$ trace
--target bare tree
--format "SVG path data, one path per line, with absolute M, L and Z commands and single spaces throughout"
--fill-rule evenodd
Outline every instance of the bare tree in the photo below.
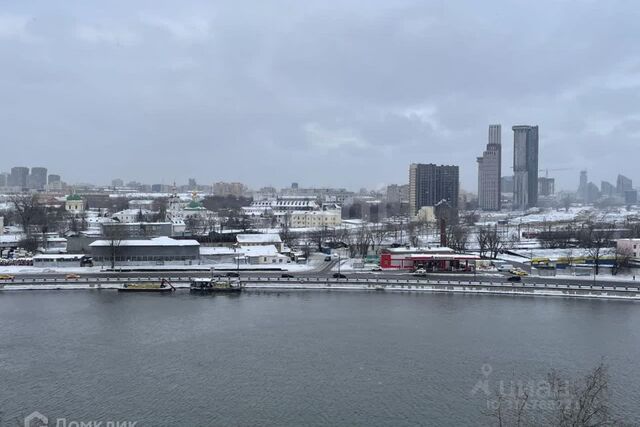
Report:
M 504 249 L 504 242 L 500 234 L 497 229 L 497 225 L 493 227 L 489 226 L 479 228 L 477 236 L 477 241 L 481 257 L 489 256 L 491 258 L 497 258 L 498 254 Z
M 557 372 L 553 371 L 549 374 L 548 379 L 553 395 L 556 409 L 552 419 L 552 424 L 562 427 L 585 426 L 608 426 L 617 424 L 610 413 L 608 388 L 609 382 L 608 367 L 602 362 L 581 379 L 574 381 L 564 381 Z
M 479 254 L 481 258 L 485 258 L 488 250 L 488 227 L 480 227 L 477 232 L 476 238 L 479 250 Z
M 290 248 L 294 246 L 295 242 L 296 242 L 295 235 L 291 230 L 291 215 L 288 211 L 283 217 L 280 227 L 280 235 L 283 242 L 286 246 Z
M 201 230 L 201 221 L 197 218 L 194 216 L 192 216 L 185 219 L 185 231 L 189 232 L 192 235 L 196 235 L 200 234 Z
M 485 414 L 495 420 L 496 425 L 504 426 L 547 425 L 562 427 L 592 427 L 625 425 L 613 417 L 610 409 L 608 388 L 609 382 L 608 367 L 601 363 L 583 377 L 576 380 L 566 380 L 556 371 L 549 372 L 546 382 L 536 384 L 536 388 L 532 389 L 522 382 L 517 382 L 515 389 L 505 390 L 504 384 L 500 384 L 495 393 L 496 397 L 493 403 L 493 411 Z
M 447 226 L 446 235 L 448 246 L 456 252 L 460 253 L 464 253 L 467 249 L 468 239 L 468 230 L 465 226 L 458 224 Z
M 599 275 L 600 261 L 606 248 L 612 246 L 612 235 L 613 233 L 611 227 L 599 228 L 597 224 L 593 223 L 590 223 L 582 229 L 579 235 L 580 244 L 586 250 L 589 257 L 593 260 L 595 269 L 595 274 Z
M 367 256 L 369 248 L 372 243 L 372 237 L 371 232 L 368 226 L 363 224 L 358 229 L 355 236 L 355 244 L 357 249 L 356 253 L 363 257 L 363 258 Z
M 103 232 L 105 240 L 108 242 L 110 262 L 111 267 L 112 271 L 115 267 L 116 260 L 120 255 L 120 248 L 123 241 L 127 239 L 126 231 L 121 227 L 117 225 L 103 227 Z
M 574 200 L 573 201 L 574 197 L 568 194 L 562 199 L 562 204 L 565 210 L 565 212 L 568 212 L 569 209 Z
M 370 230 L 371 234 L 372 250 L 374 251 L 379 250 L 381 246 L 384 241 L 389 235 L 389 228 L 381 224 L 378 224 L 377 226 Z
M 31 236 L 33 230 L 33 226 L 41 222 L 44 215 L 43 209 L 39 202 L 37 194 L 31 195 L 18 194 L 10 197 L 10 200 L 14 207 L 14 210 L 25 234 L 29 237 Z
M 155 219 L 157 221 L 163 222 L 166 221 L 166 217 L 168 206 L 168 201 L 166 197 L 160 197 L 162 198 L 157 198 L 153 200 L 152 205 L 152 210 L 157 212 Z
M 498 255 L 502 251 L 504 247 L 504 243 L 502 237 L 498 231 L 497 226 L 492 229 L 490 229 L 487 235 L 487 245 L 489 252 L 491 258 L 495 259 Z
M 621 270 L 629 267 L 630 262 L 634 257 L 633 252 L 629 247 L 624 247 L 616 246 L 614 253 L 614 262 L 613 275 L 617 274 Z

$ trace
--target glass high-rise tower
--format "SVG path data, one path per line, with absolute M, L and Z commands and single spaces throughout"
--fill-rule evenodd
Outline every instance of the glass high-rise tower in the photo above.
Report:
M 513 162 L 514 176 L 514 191 L 513 208 L 523 210 L 536 206 L 538 202 L 538 149 L 539 145 L 538 132 L 538 126 L 519 125 L 513 126 L 514 138 L 514 158 Z

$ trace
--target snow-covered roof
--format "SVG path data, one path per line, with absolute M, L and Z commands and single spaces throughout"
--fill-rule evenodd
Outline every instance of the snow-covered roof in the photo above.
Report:
M 24 239 L 24 235 L 20 234 L 2 234 L 4 235 L 0 235 L 0 242 L 5 243 L 15 243 L 19 242 Z
M 251 203 L 251 207 L 255 208 L 258 207 L 272 208 L 276 209 L 281 208 L 318 208 L 318 204 L 313 200 L 285 200 L 280 199 L 276 200 L 265 200 L 255 201 Z
M 85 255 L 81 254 L 38 254 L 33 256 L 33 260 L 35 261 L 40 260 L 48 260 L 52 259 L 61 260 L 79 260 Z
M 267 257 L 276 256 L 280 255 L 274 245 L 263 245 L 265 246 L 260 246 L 240 247 L 240 251 L 247 257 Z
M 238 234 L 236 238 L 239 245 L 251 243 L 257 244 L 272 243 L 281 243 L 282 241 L 279 234 Z
M 169 237 L 163 236 L 150 239 L 130 239 L 118 241 L 116 246 L 122 247 L 123 246 L 199 246 L 199 242 L 195 240 L 183 240 L 173 239 Z M 88 245 L 91 247 L 98 247 L 111 246 L 112 242 L 111 240 L 98 240 Z
M 114 217 L 126 215 L 133 215 L 133 216 L 137 215 L 141 213 L 144 215 L 152 214 L 153 212 L 149 210 L 145 209 L 139 209 L 135 208 L 137 209 L 127 209 L 117 212 L 113 214 Z
M 399 247 L 395 248 L 389 248 L 383 251 L 390 253 L 403 254 L 449 254 L 454 252 L 451 248 L 445 247 Z
M 201 246 L 200 249 L 200 254 L 203 255 L 228 255 L 239 254 L 239 252 L 233 248 L 225 247 L 209 247 Z
M 291 215 L 300 215 L 319 216 L 330 216 L 341 215 L 341 211 L 339 210 L 327 210 L 323 211 L 295 211 L 291 212 Z

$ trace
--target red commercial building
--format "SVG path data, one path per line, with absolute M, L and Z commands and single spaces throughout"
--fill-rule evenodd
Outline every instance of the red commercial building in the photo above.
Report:
M 413 270 L 419 268 L 423 268 L 428 271 L 433 272 L 460 271 L 472 271 L 475 266 L 475 261 L 480 259 L 478 255 L 460 254 L 455 253 L 452 249 L 444 247 L 426 248 L 420 248 L 403 247 L 399 248 L 391 248 L 383 250 L 380 257 L 380 266 L 384 269 L 398 269 Z

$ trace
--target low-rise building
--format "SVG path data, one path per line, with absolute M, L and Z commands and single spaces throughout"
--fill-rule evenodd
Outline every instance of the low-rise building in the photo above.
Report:
M 618 253 L 623 254 L 630 256 L 635 259 L 640 259 L 640 238 L 627 238 L 625 239 L 616 239 L 616 248 Z
M 123 239 L 141 238 L 168 237 L 172 235 L 172 223 L 168 222 L 100 222 L 101 232 L 102 236 L 106 236 L 111 238 L 116 237 Z
M 238 246 L 245 248 L 249 247 L 260 246 L 269 246 L 273 245 L 277 250 L 279 252 L 283 252 L 284 246 L 281 238 L 279 234 L 237 234 L 236 239 Z
M 412 247 L 402 247 L 398 248 L 390 248 L 382 250 L 380 258 L 380 266 L 384 269 L 404 269 L 411 270 L 419 268 L 423 268 L 430 272 L 470 270 L 474 264 L 480 257 L 476 255 L 464 254 L 459 254 L 447 247 L 420 248 Z
M 80 267 L 86 265 L 88 265 L 90 258 L 82 254 L 39 254 L 32 257 L 34 267 L 48 268 L 57 267 Z
M 313 211 L 295 211 L 290 214 L 290 226 L 294 228 L 304 228 L 327 227 L 337 227 L 341 225 L 342 219 L 342 214 L 340 209 L 335 210 Z
M 112 216 L 113 219 L 122 223 L 128 223 L 139 222 L 144 221 L 150 219 L 153 214 L 153 212 L 149 210 L 138 208 L 140 209 L 127 209 L 114 213 Z
M 198 262 L 200 255 L 200 244 L 195 240 L 179 240 L 166 237 L 158 237 L 153 239 L 97 240 L 89 245 L 94 262 L 98 265 L 109 265 L 113 262 L 117 265 L 148 265 L 179 264 L 190 265 Z
M 76 194 L 71 194 L 66 198 L 65 205 L 65 210 L 73 214 L 79 214 L 83 213 L 85 209 L 85 205 L 84 201 L 82 197 Z
M 243 254 L 247 264 L 284 264 L 292 262 L 290 258 L 284 255 L 282 255 L 274 245 L 267 245 L 263 246 L 254 246 L 240 247 L 240 252 Z

